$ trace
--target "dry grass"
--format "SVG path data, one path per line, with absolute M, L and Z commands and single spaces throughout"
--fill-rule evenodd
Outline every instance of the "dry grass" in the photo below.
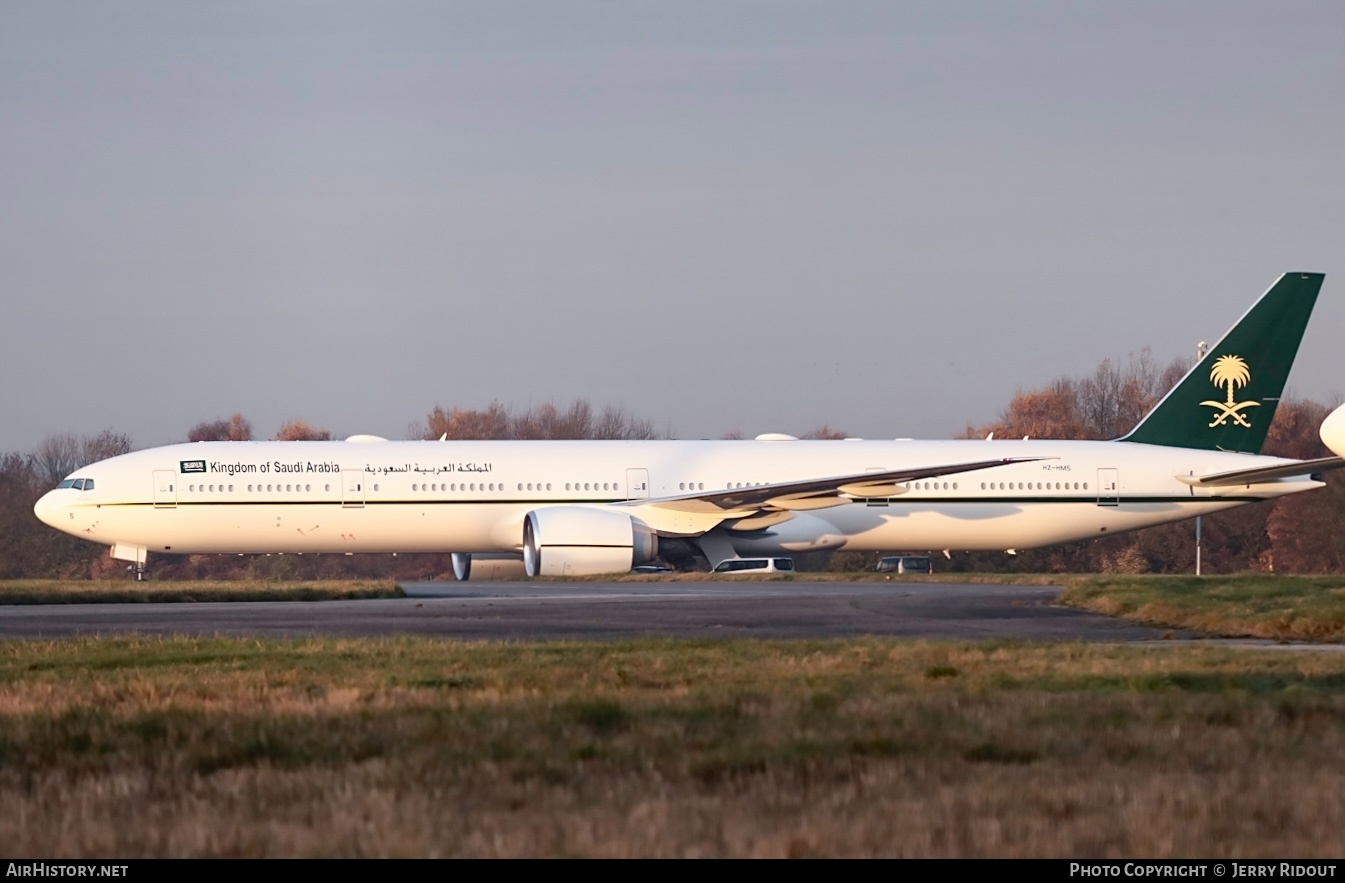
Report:
M 1062 603 L 1147 624 L 1174 627 L 1225 636 L 1254 637 L 1288 641 L 1345 642 L 1345 576 L 1283 576 L 1260 574 L 1198 577 L 1178 576 L 1104 576 L 1070 578 L 1061 597 Z
M 288 641 L 127 638 L 0 645 L 0 839 L 11 856 L 1118 856 L 1330 857 L 1345 849 L 1345 654 L 1081 645 L 954 644 L 868 640 L 845 642 L 677 642 L 478 644 L 409 639 Z
M 111 580 L 0 580 L 0 604 L 125 603 L 241 601 L 309 601 L 404 596 L 394 581 L 384 580 L 281 581 L 251 580 L 151 581 Z

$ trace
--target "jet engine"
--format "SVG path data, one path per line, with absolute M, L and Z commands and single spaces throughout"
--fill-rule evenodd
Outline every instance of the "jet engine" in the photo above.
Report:
M 521 579 L 526 575 L 521 556 L 516 554 L 464 553 L 454 552 L 452 556 L 452 564 L 455 577 L 460 581 L 474 580 L 479 581 Z
M 658 537 L 648 526 L 627 514 L 614 510 L 571 506 L 559 506 L 530 511 L 525 518 L 523 532 L 523 561 L 528 576 L 574 576 L 629 572 L 634 566 L 655 560 L 658 555 Z

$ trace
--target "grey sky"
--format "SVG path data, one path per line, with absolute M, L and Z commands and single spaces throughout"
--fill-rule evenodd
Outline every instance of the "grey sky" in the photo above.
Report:
M 994 418 L 1014 393 L 1150 346 L 1161 363 L 1218 337 L 1284 270 L 1325 271 L 1328 279 L 1290 384 L 1297 394 L 1328 401 L 1345 392 L 1345 146 L 1345 6 L 1338 3 L 667 2 L 53 3 L 0 1 L 0 373 L 0 452 L 31 449 L 47 433 L 115 428 L 143 446 L 182 440 L 192 424 L 242 411 L 263 438 L 294 416 L 334 431 L 403 437 L 434 405 L 617 403 L 684 438 L 809 429 L 824 422 L 864 437 L 945 437 Z

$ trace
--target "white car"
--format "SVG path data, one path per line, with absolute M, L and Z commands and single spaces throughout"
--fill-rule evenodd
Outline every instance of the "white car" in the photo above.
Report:
M 722 562 L 714 568 L 714 573 L 794 573 L 794 561 L 790 558 L 738 558 L 728 559 Z

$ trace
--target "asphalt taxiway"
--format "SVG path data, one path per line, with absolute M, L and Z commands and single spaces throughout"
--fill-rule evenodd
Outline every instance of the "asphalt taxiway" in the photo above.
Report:
M 124 603 L 0 607 L 0 638 L 60 638 L 87 635 L 226 635 L 263 637 L 413 635 L 472 640 L 615 639 L 650 636 L 709 638 L 840 638 L 866 635 L 926 639 L 1141 642 L 1192 638 L 1192 634 L 1145 627 L 1056 604 L 1059 587 L 900 582 L 708 581 L 427 583 L 403 584 L 407 598 L 304 602 Z

